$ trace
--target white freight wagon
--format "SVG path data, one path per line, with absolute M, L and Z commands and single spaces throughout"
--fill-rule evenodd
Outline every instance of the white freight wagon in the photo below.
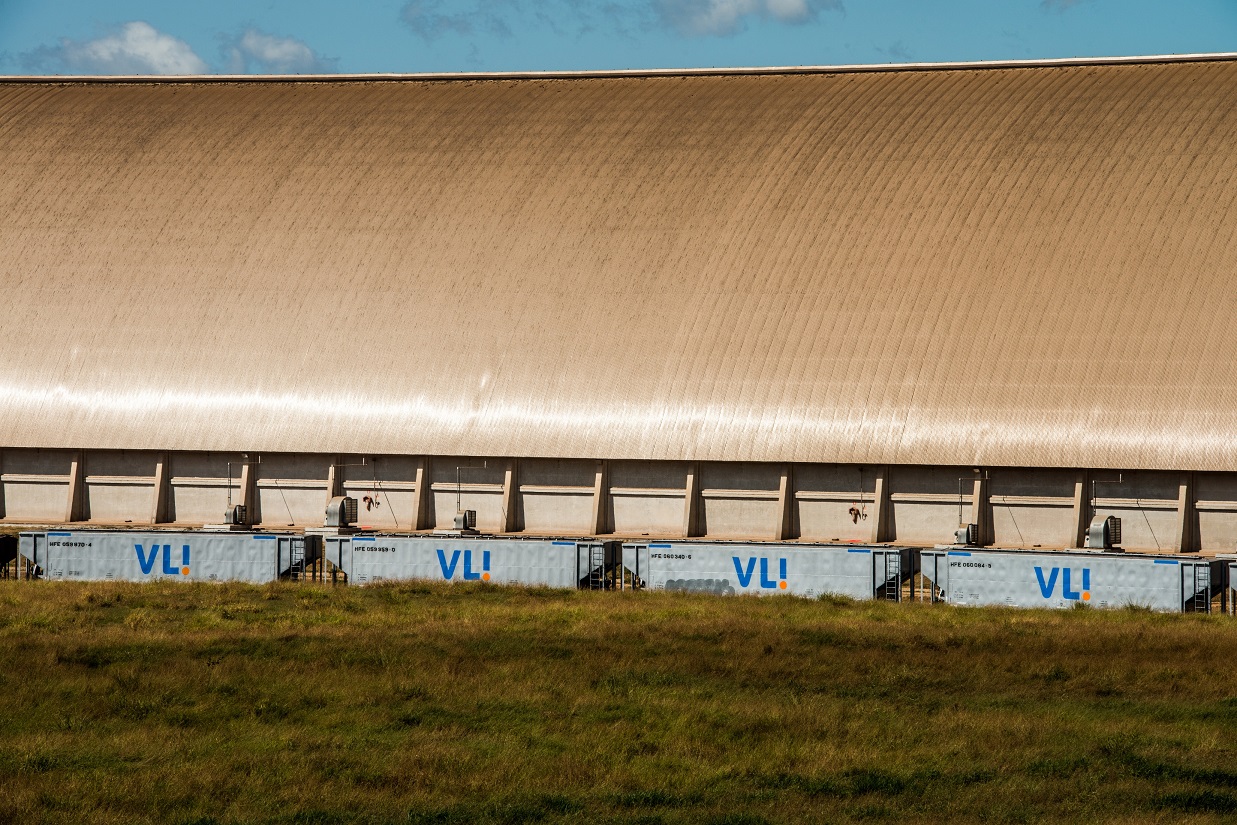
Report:
M 609 589 L 617 543 L 578 539 L 540 539 L 452 536 L 356 535 L 326 538 L 325 559 L 351 583 L 366 584 L 388 581 L 418 580 L 435 581 L 470 581 L 568 588 Z
M 954 547 L 941 547 L 921 552 L 920 567 L 932 600 L 958 605 L 997 605 L 1062 608 L 1085 605 L 1101 608 L 1139 606 L 1162 612 L 1210 612 L 1212 568 L 1210 560 L 1194 557 L 1170 557 L 1104 552 L 1044 552 Z
M 1222 561 L 1218 563 L 1222 565 L 1225 573 L 1224 588 L 1223 612 L 1230 615 L 1237 614 L 1237 561 Z
M 321 537 L 288 534 L 196 531 L 191 532 L 71 530 L 20 533 L 19 553 L 34 566 L 34 578 L 90 581 L 101 580 L 144 581 L 163 579 L 179 581 L 233 581 L 265 583 L 284 577 L 298 578 L 319 558 L 321 546 Z
M 878 599 L 900 601 L 903 582 L 913 574 L 914 554 L 910 549 L 881 546 L 823 545 L 671 541 L 623 544 L 622 559 L 626 577 L 637 587 L 659 590 L 715 593 L 719 595 L 744 594 L 787 594 L 811 597 L 829 594 L 864 600 Z

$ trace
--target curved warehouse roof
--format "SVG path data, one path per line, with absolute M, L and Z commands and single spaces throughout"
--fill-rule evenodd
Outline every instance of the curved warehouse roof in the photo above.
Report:
M 438 78 L 156 82 L 0 81 L 0 278 L 7 309 L 0 358 L 0 443 L 10 446 L 189 449 L 1237 469 L 1237 107 L 1237 60 L 1201 60 L 884 70 Z

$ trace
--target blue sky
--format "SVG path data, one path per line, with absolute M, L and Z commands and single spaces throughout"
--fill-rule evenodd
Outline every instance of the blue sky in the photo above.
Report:
M 0 0 L 0 74 L 188 73 L 431 72 L 795 65 L 1013 59 L 1237 51 L 1237 0 L 773 0 L 352 0 L 348 3 L 319 0 L 178 0 Z

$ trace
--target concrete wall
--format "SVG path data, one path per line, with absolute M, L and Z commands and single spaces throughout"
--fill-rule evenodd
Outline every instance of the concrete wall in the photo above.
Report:
M 793 474 L 794 510 L 791 533 L 802 538 L 820 541 L 870 541 L 877 514 L 876 493 L 877 472 L 874 468 L 851 465 L 796 465 Z
M 1076 530 L 1074 508 L 1078 472 L 1068 470 L 1044 469 L 1018 469 L 998 468 L 990 471 L 990 480 L 988 485 L 993 545 L 1010 548 L 1067 547 L 1073 543 Z
M 514 497 L 517 509 L 516 524 L 523 532 L 545 534 L 566 533 L 585 535 L 594 532 L 593 523 L 595 485 L 598 462 L 589 460 L 526 459 L 519 462 L 517 480 L 519 495 Z
M 84 451 L 83 496 L 81 518 L 100 523 L 144 523 L 149 520 L 157 469 L 158 455 L 154 453 L 122 451 Z
M 781 465 L 726 463 L 700 463 L 700 490 L 701 506 L 697 534 L 711 538 L 727 538 L 746 535 L 756 538 L 774 539 L 778 521 L 778 497 L 781 472 Z
M 328 465 L 318 456 L 306 455 L 269 454 L 260 456 L 254 486 L 255 497 L 254 522 L 274 527 L 310 524 L 323 519 L 325 511 Z
M 508 459 L 458 456 L 433 457 L 431 463 L 431 502 L 433 517 L 428 521 L 429 526 L 441 529 L 450 528 L 457 510 L 475 510 L 477 514 L 477 528 L 486 532 L 502 532 L 509 512 L 504 506 L 504 485 Z
M 1205 551 L 1230 553 L 1237 551 L 1237 474 L 1199 473 L 1193 475 L 1193 511 L 1189 516 L 1187 528 L 1198 538 L 1199 548 Z
M 890 480 L 891 529 L 899 540 L 930 545 L 952 540 L 953 533 L 960 523 L 971 522 L 971 517 L 974 473 L 971 468 L 899 466 L 891 469 Z M 962 491 L 959 496 L 960 478 Z
M 620 535 L 682 536 L 684 528 L 685 496 L 688 465 L 684 462 L 613 461 L 609 463 L 609 485 L 606 505 L 608 512 L 607 528 Z
M 241 480 L 247 460 L 241 453 L 208 453 L 182 452 L 170 454 L 169 502 L 166 520 L 171 523 L 184 524 L 218 523 L 222 521 L 229 504 L 249 503 Z M 149 521 L 152 517 L 148 511 L 145 516 Z M 153 502 L 146 510 L 153 510 Z
M 1095 513 L 1102 516 L 1113 515 L 1122 519 L 1122 546 L 1132 549 L 1159 551 L 1177 550 L 1180 543 L 1180 515 L 1178 511 L 1180 486 L 1183 474 L 1156 472 L 1124 472 L 1117 481 L 1118 473 L 1092 473 Z
M 335 468 L 338 487 L 334 494 L 350 496 L 358 500 L 359 524 L 379 530 L 398 531 L 409 531 L 417 529 L 416 522 L 418 503 L 417 475 L 422 466 L 422 460 L 416 457 L 400 456 L 362 456 L 346 455 L 337 457 Z M 315 517 L 320 525 L 323 517 L 325 504 L 329 497 L 323 485 Z M 319 476 L 325 476 L 330 469 L 319 466 Z M 447 518 L 454 514 L 453 501 Z M 426 516 L 432 519 L 432 512 Z
M 70 472 L 73 455 L 72 451 L 52 450 L 0 450 L 0 490 L 3 500 L 0 504 L 0 510 L 6 521 L 28 521 L 57 523 L 66 519 L 66 505 L 70 484 Z
M 1123 522 L 1123 546 L 1130 550 L 1231 552 L 1237 549 L 1237 474 L 1076 469 L 829 465 L 433 456 L 386 456 L 17 449 L 0 449 L 0 519 L 10 524 L 173 524 L 190 526 L 222 521 L 228 504 L 246 504 L 254 524 L 271 528 L 318 526 L 331 495 L 351 495 L 360 501 L 360 525 L 398 532 L 451 527 L 457 506 L 476 510 L 482 531 L 554 535 L 697 536 L 720 539 L 777 539 L 821 541 L 887 541 L 926 545 L 949 542 L 960 523 L 980 523 L 984 543 L 1005 547 L 1077 547 L 1092 516 L 1117 515 Z

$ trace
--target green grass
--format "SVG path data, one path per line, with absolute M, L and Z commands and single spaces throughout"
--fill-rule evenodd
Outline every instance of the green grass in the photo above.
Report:
M 674 823 L 1039 821 L 1220 822 L 1237 817 L 1237 701 L 1234 697 L 1237 622 L 1222 617 L 1157 615 L 1144 612 L 968 610 L 936 606 L 626 593 L 583 593 L 446 585 L 371 587 L 0 583 L 0 822 L 341 823 Z

